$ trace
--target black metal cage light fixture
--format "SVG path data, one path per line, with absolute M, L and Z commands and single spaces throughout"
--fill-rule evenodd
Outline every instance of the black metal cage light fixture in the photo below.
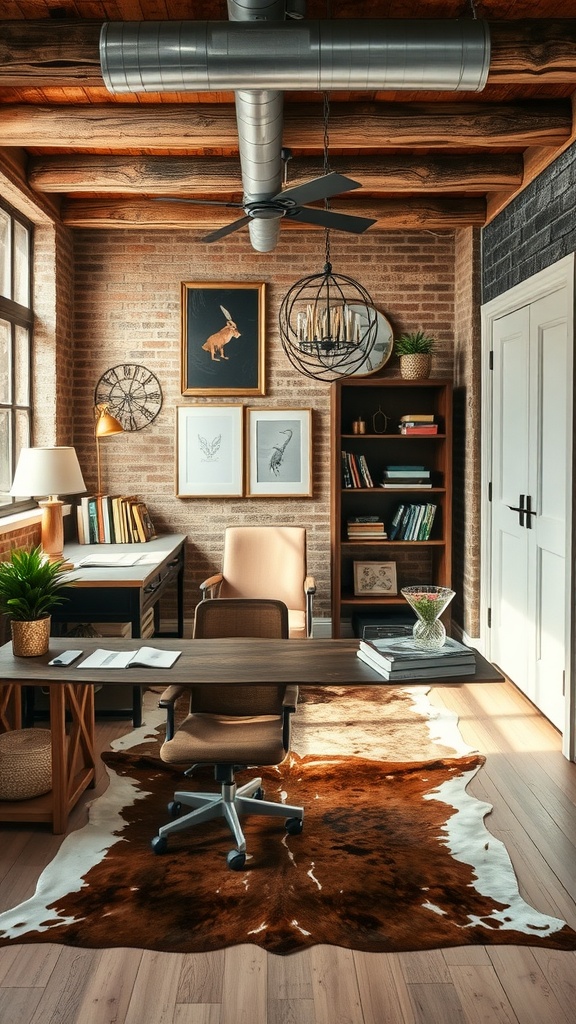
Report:
M 367 290 L 353 278 L 333 272 L 330 256 L 330 228 L 325 230 L 325 263 L 323 272 L 302 278 L 291 287 L 282 301 L 279 312 L 279 327 L 282 346 L 291 364 L 300 372 L 312 378 L 328 382 L 354 374 L 368 358 L 375 344 L 378 326 L 376 309 Z M 328 96 L 324 93 L 324 175 L 329 173 L 328 150 L 328 131 L 329 105 Z M 375 222 L 367 219 L 364 224 L 356 225 L 355 230 L 358 234 Z M 328 199 L 324 206 L 328 210 Z

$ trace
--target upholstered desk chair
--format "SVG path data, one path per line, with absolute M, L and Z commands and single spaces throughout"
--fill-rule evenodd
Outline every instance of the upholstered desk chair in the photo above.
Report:
M 199 585 L 203 598 L 266 598 L 280 600 L 288 607 L 290 638 L 306 638 L 312 635 L 312 603 L 316 589 L 314 577 L 307 575 L 306 554 L 306 530 L 302 527 L 272 526 L 227 527 L 225 532 L 222 570 Z
M 182 806 L 194 809 L 159 828 L 158 836 L 151 841 L 154 851 L 159 854 L 166 852 L 168 837 L 174 833 L 219 817 L 225 817 L 237 846 L 226 856 L 229 867 L 240 871 L 246 862 L 246 843 L 239 819 L 241 813 L 284 817 L 286 830 L 293 835 L 302 832 L 304 808 L 264 801 L 261 778 L 255 778 L 238 788 L 235 781 L 235 768 L 253 765 L 279 765 L 289 752 L 291 714 L 295 712 L 298 698 L 298 688 L 292 685 L 248 686 L 169 686 L 158 703 L 168 711 L 166 739 L 160 751 L 162 761 L 173 764 L 192 764 L 185 774 L 190 775 L 198 764 L 214 764 L 216 782 L 221 782 L 221 791 L 197 793 L 178 790 L 168 808 L 172 815 L 179 816 Z M 288 638 L 288 612 L 281 601 L 250 599 L 222 599 L 202 602 L 196 608 L 194 638 L 249 637 Z M 184 693 L 189 695 L 190 707 L 188 715 L 179 727 L 175 729 L 174 702 Z

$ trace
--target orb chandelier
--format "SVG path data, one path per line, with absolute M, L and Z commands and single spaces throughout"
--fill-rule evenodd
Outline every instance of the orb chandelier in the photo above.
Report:
M 282 346 L 290 362 L 298 371 L 311 378 L 328 382 L 354 374 L 368 358 L 375 344 L 378 326 L 376 309 L 367 290 L 353 278 L 333 272 L 330 256 L 330 228 L 325 230 L 325 262 L 323 272 L 301 278 L 286 293 L 279 310 L 279 327 Z M 324 94 L 324 174 L 329 174 L 328 145 L 329 102 L 327 94 Z M 328 199 L 324 206 L 328 210 Z

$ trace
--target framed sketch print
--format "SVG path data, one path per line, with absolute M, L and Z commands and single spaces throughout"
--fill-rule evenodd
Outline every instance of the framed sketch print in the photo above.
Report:
M 251 497 L 266 496 L 289 497 L 312 497 L 312 442 L 311 431 L 312 409 L 276 409 L 248 408 L 246 424 L 247 476 L 247 495 Z
M 264 305 L 265 285 L 261 283 L 226 282 L 222 283 L 194 283 L 182 282 L 181 291 L 182 321 L 181 390 L 183 395 L 214 396 L 239 395 L 265 395 L 264 327 L 265 309 Z
M 228 405 L 205 405 L 179 406 L 176 410 L 176 430 L 177 436 L 176 453 L 176 497 L 240 497 L 243 493 L 243 406 L 234 404 Z
M 389 595 L 397 595 L 397 581 L 396 566 L 395 562 L 359 561 L 354 561 L 354 596 Z

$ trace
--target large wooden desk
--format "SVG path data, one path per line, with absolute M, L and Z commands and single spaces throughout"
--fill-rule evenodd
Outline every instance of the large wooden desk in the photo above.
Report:
M 131 622 L 133 639 L 141 637 L 142 618 L 146 612 L 153 607 L 155 636 L 183 637 L 184 623 L 184 576 L 186 535 L 164 535 L 142 544 L 100 544 L 92 545 L 66 544 L 64 551 L 65 558 L 75 564 L 88 557 L 126 554 L 139 556 L 139 562 L 131 567 L 79 568 L 74 571 L 75 585 L 64 592 L 70 599 L 52 613 L 53 631 L 58 635 L 66 623 L 115 622 Z M 159 602 L 169 586 L 175 582 L 177 598 L 177 628 L 175 633 L 160 632 Z M 141 686 L 133 686 L 133 725 L 141 725 Z M 68 647 L 82 647 L 82 642 L 75 640 L 69 642 Z
M 241 638 L 210 640 L 184 640 L 170 639 L 147 641 L 147 645 L 183 651 L 171 670 L 157 671 L 134 668 L 117 670 L 77 668 L 83 658 L 68 668 L 48 666 L 48 661 L 71 645 L 65 638 L 51 638 L 49 654 L 36 658 L 14 658 L 11 642 L 0 648 L 0 731 L 17 722 L 21 686 L 26 685 L 48 685 L 50 692 L 50 725 L 52 733 L 53 789 L 49 795 L 20 803 L 0 802 L 0 821 L 50 821 L 55 833 L 65 832 L 69 811 L 86 787 L 93 784 L 95 769 L 93 683 L 111 686 L 126 685 L 127 675 L 134 685 L 153 684 L 203 683 L 211 685 L 293 683 L 303 686 L 367 686 L 390 685 L 356 657 L 358 640 L 270 640 Z M 480 655 L 476 653 L 477 669 L 475 675 L 451 678 L 449 684 L 503 681 L 504 677 Z M 77 645 L 87 655 L 97 648 L 113 650 L 135 650 L 139 644 L 133 640 L 101 639 L 78 639 Z M 418 681 L 422 685 L 435 685 L 442 680 Z M 71 718 L 67 735 L 66 710 Z M 410 686 L 410 680 L 403 680 L 401 686 Z

